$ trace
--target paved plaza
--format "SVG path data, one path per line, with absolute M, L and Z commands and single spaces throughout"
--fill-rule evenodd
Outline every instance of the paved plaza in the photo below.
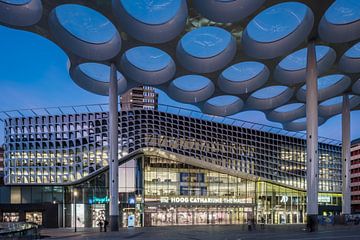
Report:
M 356 239 L 360 239 L 360 225 L 342 226 L 320 226 L 318 232 L 312 233 L 304 231 L 304 225 L 299 225 L 291 226 L 287 225 L 267 226 L 262 230 L 258 225 L 256 230 L 249 232 L 245 226 L 241 225 L 233 226 L 199 226 L 177 227 L 151 227 L 122 229 L 118 232 L 94 232 L 96 229 L 80 229 L 80 232 L 75 233 L 72 229 L 45 229 L 41 230 L 42 238 L 47 239 L 136 239 L 143 240 L 141 239 L 174 240 L 186 239 L 193 240 L 224 240 L 271 239 Z

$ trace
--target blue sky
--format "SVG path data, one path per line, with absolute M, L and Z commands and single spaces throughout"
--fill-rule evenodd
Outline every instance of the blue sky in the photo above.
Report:
M 100 96 L 86 92 L 76 85 L 71 79 L 67 70 L 67 58 L 61 49 L 51 42 L 41 37 L 31 33 L 15 30 L 0 26 L 0 80 L 1 84 L 0 103 L 0 111 L 6 110 L 30 108 L 99 103 L 107 103 L 107 97 Z M 331 138 L 341 139 L 341 116 L 338 115 L 328 120 L 329 121 L 319 128 L 319 135 Z M 281 125 L 267 121 L 263 113 L 256 111 L 247 111 L 232 116 L 241 119 L 281 127 Z M 351 119 L 352 139 L 360 137 L 360 124 L 357 124 L 360 118 L 360 111 L 352 112 Z M 189 105 L 181 104 L 172 100 L 164 93 L 160 91 L 160 103 L 165 104 L 196 108 Z M 4 141 L 1 135 L 0 143 Z

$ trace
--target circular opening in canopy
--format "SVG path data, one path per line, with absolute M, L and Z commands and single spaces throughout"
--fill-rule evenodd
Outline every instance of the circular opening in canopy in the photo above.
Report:
M 283 69 L 293 71 L 303 69 L 306 67 L 307 57 L 307 48 L 303 48 L 289 55 L 282 60 L 279 64 L 279 66 Z M 322 58 L 326 57 L 324 56 L 329 52 L 330 48 L 326 46 L 317 46 L 315 47 L 316 53 L 316 58 L 318 63 Z
M 339 25 L 344 24 L 348 24 L 359 20 L 360 18 L 360 1 L 358 0 L 336 0 L 329 8 L 325 13 L 325 17 L 327 21 L 333 24 Z
M 262 72 L 264 68 L 264 64 L 257 62 L 242 62 L 233 65 L 223 71 L 222 74 L 223 77 L 230 81 L 236 82 L 240 82 L 249 80 L 255 77 Z
M 108 65 L 96 63 L 84 63 L 79 65 L 80 70 L 89 77 L 95 80 L 108 83 L 110 80 L 110 68 Z M 123 78 L 122 74 L 121 73 L 117 71 L 117 76 L 118 80 Z
M 159 49 L 153 47 L 143 46 L 139 46 L 141 47 L 136 47 L 129 50 L 125 53 L 127 60 L 134 66 L 142 70 L 147 71 L 158 71 L 163 69 L 168 66 L 171 62 L 172 60 L 170 56 L 165 52 Z
M 174 85 L 178 88 L 184 91 L 190 91 L 188 92 L 194 91 L 198 91 L 207 87 L 212 83 L 209 79 L 200 75 L 187 75 L 175 79 L 173 82 Z
M 294 111 L 304 106 L 304 104 L 302 103 L 291 103 L 293 104 L 289 104 L 276 108 L 274 111 L 282 113 Z
M 224 51 L 229 45 L 232 37 L 230 33 L 223 29 L 218 27 L 214 27 L 208 26 L 210 27 L 201 27 L 185 34 L 180 41 L 183 48 L 187 53 L 194 57 L 201 58 L 209 58 L 217 55 Z
M 353 46 L 348 50 L 345 52 L 345 56 L 351 58 L 360 58 L 360 42 L 358 43 Z
M 302 117 L 304 118 L 300 118 L 292 121 L 294 123 L 306 123 L 306 117 Z
M 338 97 L 334 97 L 324 101 L 320 103 L 320 106 L 327 107 L 336 105 L 341 104 L 342 104 L 343 100 L 343 96 L 336 96 Z M 349 100 L 355 96 L 353 95 L 349 95 Z
M 332 74 L 334 75 L 323 76 L 325 77 L 318 78 L 318 90 L 324 89 L 329 87 L 337 83 L 342 80 L 345 76 L 341 74 Z M 306 85 L 303 85 L 302 88 L 304 90 L 306 90 Z
M 117 31 L 115 27 L 106 17 L 94 10 L 90 8 L 75 4 L 65 4 L 58 6 L 55 10 L 56 16 L 61 26 L 65 29 L 71 34 L 77 38 L 83 41 L 96 44 L 100 44 L 105 43 L 111 40 L 115 35 Z
M 287 36 L 293 32 L 303 21 L 305 17 L 308 10 L 307 6 L 303 4 L 295 2 L 287 2 L 278 4 L 266 9 L 260 13 L 252 20 L 251 20 L 246 28 L 248 33 L 250 37 L 256 41 L 265 43 L 269 42 L 273 42 L 283 38 Z
M 159 0 L 155 1 L 151 0 L 120 0 L 122 5 L 128 14 L 137 20 L 146 24 L 155 25 L 166 23 L 172 19 L 180 9 L 181 3 L 182 0 Z
M 14 5 L 23 5 L 28 3 L 32 1 L 30 0 L 0 0 L 0 2 L 3 2 Z
M 207 99 L 207 103 L 217 107 L 222 107 L 224 106 L 233 104 L 240 100 L 241 99 L 235 96 L 229 95 L 220 95 L 222 96 L 217 96 L 212 98 L 208 100 Z
M 288 88 L 289 87 L 283 86 L 270 86 L 261 89 L 253 93 L 251 96 L 260 99 L 267 99 L 275 97 L 280 95 L 285 92 Z

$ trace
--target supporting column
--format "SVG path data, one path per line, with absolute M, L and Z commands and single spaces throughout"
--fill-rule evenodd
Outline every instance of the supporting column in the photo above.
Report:
M 306 82 L 306 110 L 307 126 L 306 130 L 307 136 L 307 206 L 307 220 L 308 226 L 310 231 L 317 231 L 317 227 L 318 223 L 317 219 L 318 213 L 318 147 L 318 96 L 317 75 L 318 77 L 317 67 L 315 47 L 315 43 L 312 41 L 308 43 L 307 52 Z
M 118 104 L 117 83 L 116 68 L 114 64 L 111 64 L 110 73 L 109 98 L 109 175 L 110 179 L 109 183 L 110 193 L 109 212 L 110 218 L 110 231 L 119 231 L 119 207 L 118 200 L 119 202 L 118 187 Z
M 350 160 L 351 156 L 350 149 L 350 107 L 349 98 L 348 94 L 343 96 L 342 115 L 342 196 L 342 214 L 345 216 L 351 214 L 351 198 L 350 177 Z

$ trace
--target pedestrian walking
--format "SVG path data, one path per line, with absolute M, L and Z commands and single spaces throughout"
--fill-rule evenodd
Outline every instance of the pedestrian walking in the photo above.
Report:
M 104 222 L 104 232 L 108 231 L 107 230 L 107 226 L 109 225 L 109 223 L 106 219 Z
M 103 230 L 103 221 L 100 219 L 99 218 L 98 224 L 100 228 L 100 232 L 104 231 Z
M 248 219 L 247 222 L 248 227 L 248 231 L 251 231 L 252 229 L 252 223 L 250 219 Z

